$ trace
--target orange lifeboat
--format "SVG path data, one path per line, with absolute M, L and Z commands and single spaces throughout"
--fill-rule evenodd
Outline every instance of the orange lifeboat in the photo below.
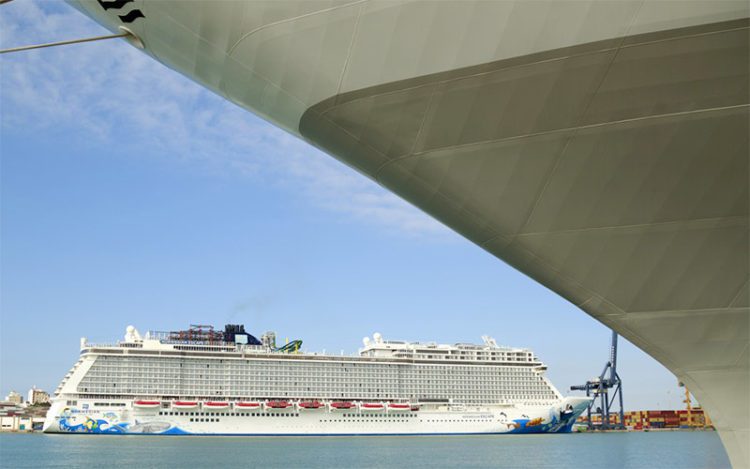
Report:
M 301 409 L 310 410 L 314 410 L 319 409 L 324 407 L 324 404 L 319 401 L 314 400 L 316 401 L 303 401 L 298 403 L 298 407 Z
M 275 400 L 273 401 L 269 401 L 265 403 L 265 407 L 268 409 L 277 410 L 281 410 L 286 409 L 292 406 L 292 403 L 288 401 L 279 400 Z
M 329 405 L 332 411 L 333 410 L 346 410 L 353 409 L 357 406 L 352 402 L 348 401 L 339 401 L 335 402 L 331 402 Z
M 160 401 L 140 400 L 135 400 L 133 404 L 135 408 L 146 409 L 155 409 L 160 407 L 161 403 Z
M 360 409 L 364 411 L 380 411 L 384 409 L 385 407 L 383 403 L 363 403 L 360 405 Z
M 390 403 L 388 405 L 388 410 L 399 411 L 411 410 L 411 405 L 407 403 Z
M 203 403 L 203 408 L 206 409 L 219 410 L 223 410 L 229 408 L 230 404 L 228 402 L 222 401 L 207 401 Z
M 253 410 L 258 409 L 262 406 L 260 402 L 246 401 L 242 401 L 240 402 L 235 402 L 233 407 L 237 410 Z
M 170 405 L 175 409 L 192 409 L 197 407 L 199 402 L 195 401 L 175 401 Z

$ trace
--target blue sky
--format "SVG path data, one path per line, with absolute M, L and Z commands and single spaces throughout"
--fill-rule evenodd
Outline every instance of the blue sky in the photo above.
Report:
M 308 350 L 354 353 L 364 337 L 380 331 L 386 338 L 448 342 L 479 341 L 482 334 L 492 335 L 502 344 L 529 347 L 549 366 L 549 378 L 566 395 L 568 387 L 600 373 L 608 355 L 609 330 L 572 305 L 330 157 L 205 90 L 119 40 L 4 55 L 0 59 L 1 176 L 0 393 L 37 386 L 52 391 L 77 358 L 80 336 L 102 342 L 120 339 L 129 323 L 144 331 L 178 329 L 193 323 L 244 323 L 254 334 L 274 329 L 280 338 L 302 338 Z M 4 47 L 102 34 L 102 28 L 63 3 L 23 1 L 4 5 L 0 14 L 0 41 Z M 625 382 L 626 408 L 680 408 L 681 393 L 673 374 L 622 338 L 619 371 Z

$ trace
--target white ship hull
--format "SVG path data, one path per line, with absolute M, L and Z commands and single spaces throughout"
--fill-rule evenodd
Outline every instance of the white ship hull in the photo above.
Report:
M 220 411 L 199 409 L 183 410 L 168 408 L 142 409 L 134 408 L 131 403 L 122 403 L 118 406 L 92 408 L 95 404 L 81 401 L 74 407 L 67 406 L 64 401 L 54 402 L 48 413 L 43 429 L 47 433 L 122 434 L 262 436 L 366 436 L 389 435 L 444 435 L 562 433 L 569 432 L 576 419 L 585 409 L 588 403 L 587 398 L 565 398 L 557 405 L 550 407 L 519 407 L 513 406 L 473 408 L 451 408 L 444 406 L 426 410 L 373 411 L 355 410 L 308 410 L 293 408 L 289 410 L 267 410 L 259 409 L 254 411 L 231 409 Z

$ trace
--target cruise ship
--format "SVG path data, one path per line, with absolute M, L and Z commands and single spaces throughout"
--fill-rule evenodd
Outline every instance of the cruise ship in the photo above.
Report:
M 222 332 L 210 326 L 194 325 L 183 331 L 139 333 L 133 326 L 128 326 L 123 340 L 113 344 L 92 344 L 82 337 L 80 357 L 58 387 L 43 427 L 47 433 L 195 435 L 410 435 L 556 433 L 568 432 L 590 399 L 581 397 L 563 397 L 545 376 L 546 366 L 528 349 L 499 346 L 493 338 L 484 335 L 482 344 L 448 345 L 386 340 L 378 333 L 364 339 L 364 347 L 354 356 L 302 352 L 299 339 L 277 346 L 274 332 L 263 333 L 260 340 L 245 331 L 244 325 L 227 325 Z

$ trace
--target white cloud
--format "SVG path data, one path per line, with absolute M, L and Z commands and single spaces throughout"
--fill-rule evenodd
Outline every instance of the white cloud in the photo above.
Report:
M 20 129 L 51 135 L 71 129 L 89 136 L 89 145 L 116 144 L 143 153 L 145 149 L 162 158 L 174 158 L 185 164 L 205 165 L 210 170 L 278 181 L 307 199 L 316 206 L 386 230 L 411 235 L 445 238 L 451 233 L 442 225 L 366 178 L 296 138 L 211 93 L 119 40 L 113 40 L 4 55 L 0 58 L 1 77 L 2 127 L 4 133 Z M 23 1 L 3 5 L 0 17 L 0 42 L 3 48 L 25 44 L 99 35 L 105 30 L 67 5 Z

